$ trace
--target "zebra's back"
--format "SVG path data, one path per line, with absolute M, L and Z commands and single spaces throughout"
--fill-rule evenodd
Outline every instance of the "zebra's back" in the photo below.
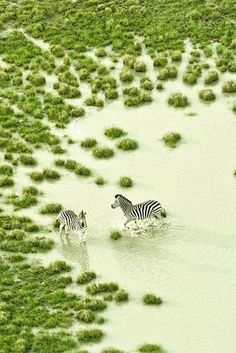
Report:
M 158 201 L 152 200 L 148 200 L 148 201 L 134 205 L 132 210 L 131 213 L 133 216 L 139 218 L 137 219 L 142 219 L 149 218 L 152 214 L 156 214 L 160 213 L 161 209 L 162 208 L 160 203 Z
M 64 210 L 60 212 L 57 218 L 60 222 L 68 226 L 70 230 L 71 229 L 76 229 L 79 221 L 78 217 L 75 213 L 74 211 L 70 210 Z

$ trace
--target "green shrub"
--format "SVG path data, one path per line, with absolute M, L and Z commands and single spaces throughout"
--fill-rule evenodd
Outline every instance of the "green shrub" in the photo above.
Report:
M 111 148 L 107 147 L 95 147 L 92 152 L 94 157 L 98 159 L 106 159 L 110 158 L 114 155 L 114 151 Z
M 44 176 L 43 173 L 39 172 L 33 172 L 29 174 L 31 179 L 34 181 L 39 182 L 44 180 Z
M 188 84 L 191 85 L 195 84 L 196 82 L 197 84 L 197 80 L 198 78 L 195 73 L 191 72 L 186 72 L 183 77 L 183 81 Z
M 159 90 L 163 90 L 164 88 L 162 84 L 163 83 L 159 83 L 159 81 L 156 86 L 156 89 Z
M 153 61 L 153 65 L 156 67 L 165 67 L 167 65 L 168 61 L 167 57 L 161 54 L 157 56 L 156 56 Z
M 155 294 L 146 294 L 143 298 L 143 303 L 147 305 L 158 305 L 162 304 L 162 300 L 159 296 L 158 298 Z
M 216 99 L 216 96 L 212 89 L 204 89 L 200 91 L 199 94 L 199 98 L 205 101 L 212 101 Z
M 110 347 L 109 347 L 107 348 L 102 349 L 101 353 L 123 353 L 125 352 L 118 349 Z
M 121 232 L 117 230 L 112 230 L 110 234 L 110 238 L 114 240 L 117 240 L 121 238 L 122 236 Z
M 137 72 L 146 72 L 147 68 L 145 63 L 141 61 L 136 61 L 134 64 L 134 70 Z
M 146 77 L 144 77 L 140 79 L 140 87 L 145 90 L 149 90 L 149 91 L 153 89 L 154 86 L 153 85 L 152 80 L 151 82 L 150 78 Z
M 204 51 L 204 55 L 208 58 L 212 56 L 213 52 L 212 48 L 209 46 L 205 48 L 204 47 L 203 53 Z
M 112 126 L 114 127 L 107 128 L 105 129 L 104 134 L 106 136 L 112 139 L 118 138 L 125 135 L 127 133 L 124 130 L 118 127 Z
M 204 84 L 211 84 L 217 82 L 218 82 L 219 78 L 219 75 L 217 71 L 213 70 L 209 70 L 206 77 L 205 78 L 204 82 L 206 83 Z
M 91 295 L 96 295 L 106 293 L 112 293 L 118 291 L 119 287 L 116 283 L 112 282 L 108 282 L 110 283 L 94 283 L 87 285 L 86 290 L 87 293 Z
M 181 51 L 177 50 L 176 50 L 171 53 L 171 57 L 172 61 L 176 62 L 180 62 L 182 59 L 182 55 Z
M 0 175 L 12 176 L 13 174 L 13 168 L 8 164 L 0 164 Z
M 90 323 L 94 322 L 95 318 L 95 314 L 91 310 L 87 309 L 81 309 L 83 310 L 79 310 L 78 314 L 76 316 L 77 319 L 85 323 Z
M 96 273 L 91 271 L 87 271 L 85 272 L 84 272 L 78 276 L 77 280 L 77 284 L 84 285 L 82 284 L 86 284 L 90 282 L 95 279 L 96 279 Z
M 14 185 L 14 183 L 13 179 L 8 176 L 0 176 L 0 187 L 10 187 Z
M 70 160 L 66 160 L 64 164 L 64 166 L 67 170 L 71 171 L 75 171 L 77 167 L 77 162 L 74 160 L 68 159 Z
M 60 146 L 60 145 L 54 145 L 51 149 L 51 151 L 55 154 L 63 154 L 67 151 Z
M 131 178 L 126 176 L 122 176 L 124 177 L 120 177 L 119 181 L 119 185 L 124 188 L 132 187 L 133 186 L 133 182 Z
M 95 183 L 100 186 L 105 184 L 106 182 L 106 180 L 102 177 L 98 177 L 95 179 Z
M 236 81 L 230 80 L 231 81 L 226 81 L 223 86 L 222 89 L 223 92 L 226 93 L 236 93 Z
M 37 73 L 33 73 L 31 74 L 26 78 L 35 86 L 41 86 L 45 85 L 46 82 L 45 77 Z
M 181 142 L 181 138 L 182 139 L 180 134 L 175 132 L 171 132 L 166 134 L 162 137 L 162 139 L 166 145 L 172 148 L 174 148 Z
M 133 72 L 131 70 L 127 69 L 123 69 L 120 73 L 120 80 L 123 82 L 132 82 L 134 78 Z
M 48 203 L 50 204 L 46 204 L 40 211 L 41 214 L 55 214 L 59 213 L 62 209 L 62 208 L 61 204 L 57 203 Z
M 175 65 L 168 65 L 166 66 L 159 71 L 158 78 L 160 80 L 168 80 L 166 79 L 176 78 L 177 76 L 177 69 Z
M 189 105 L 188 98 L 184 94 L 180 93 L 173 93 L 169 96 L 168 100 L 168 104 L 173 106 L 176 107 L 185 107 Z
M 57 171 L 50 169 L 46 168 L 48 169 L 44 169 L 43 172 L 43 177 L 47 180 L 56 180 L 60 179 L 60 175 Z
M 94 138 L 87 138 L 83 140 L 82 140 L 80 144 L 82 146 L 80 147 L 87 148 L 92 148 L 97 145 L 97 140 Z
M 35 166 L 37 163 L 36 159 L 30 155 L 22 154 L 19 158 L 20 161 L 23 165 L 28 166 Z
M 114 295 L 114 299 L 117 303 L 126 302 L 129 300 L 129 295 L 125 290 L 121 289 L 117 291 Z
M 163 350 L 160 345 L 154 344 L 144 344 L 138 347 L 138 352 L 141 353 L 164 353 Z
M 118 149 L 122 149 L 123 151 L 134 150 L 138 148 L 138 144 L 135 140 L 127 138 L 125 138 L 123 139 L 117 143 L 117 147 Z
M 104 106 L 104 102 L 95 95 L 93 95 L 89 97 L 85 100 L 85 104 L 88 106 L 102 107 Z
M 54 162 L 56 166 L 63 167 L 65 164 L 65 160 L 59 159 L 58 160 L 54 160 L 56 161 Z
M 103 338 L 104 334 L 101 330 L 97 329 L 85 329 L 77 332 L 77 338 L 80 343 L 98 343 Z
M 236 103 L 234 103 L 232 107 L 232 110 L 235 114 L 236 112 Z
M 118 91 L 115 89 L 107 88 L 106 90 L 105 88 L 104 94 L 106 99 L 111 99 L 109 100 L 116 99 L 117 99 L 119 95 L 118 96 Z
M 91 174 L 91 170 L 88 168 L 80 164 L 77 164 L 77 166 L 75 170 L 76 175 L 80 176 L 89 177 Z

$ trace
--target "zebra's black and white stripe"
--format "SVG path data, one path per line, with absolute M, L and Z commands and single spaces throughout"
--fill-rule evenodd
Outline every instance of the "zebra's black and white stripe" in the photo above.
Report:
M 57 219 L 60 224 L 59 231 L 60 235 L 63 229 L 64 229 L 66 233 L 71 230 L 75 230 L 84 234 L 85 230 L 87 227 L 86 216 L 85 218 L 86 214 L 84 211 L 81 211 L 78 216 L 74 211 L 70 210 L 62 210 L 57 217 Z
M 114 204 L 111 205 L 112 208 L 121 207 L 122 210 L 124 214 L 127 219 L 124 225 L 126 226 L 130 221 L 133 221 L 146 219 L 151 217 L 152 216 L 159 217 L 159 215 L 163 217 L 166 217 L 166 213 L 159 202 L 154 200 L 150 200 L 145 202 L 134 205 L 133 206 L 132 202 L 122 195 L 121 194 L 117 194 L 116 196 L 115 194 L 115 200 Z

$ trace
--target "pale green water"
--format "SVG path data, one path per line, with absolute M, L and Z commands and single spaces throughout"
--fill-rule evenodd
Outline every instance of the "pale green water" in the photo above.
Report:
M 90 136 L 95 137 L 103 144 L 113 146 L 115 144 L 103 136 L 103 128 L 115 125 L 120 126 L 128 132 L 128 136 L 137 140 L 141 146 L 138 150 L 130 153 L 117 151 L 115 157 L 110 160 L 100 161 L 94 160 L 90 153 L 82 150 L 78 143 L 70 146 L 68 158 L 75 159 L 91 167 L 95 175 L 101 175 L 108 180 L 108 184 L 103 187 L 96 186 L 92 178 L 82 180 L 68 172 L 64 172 L 64 177 L 56 183 L 40 185 L 40 189 L 44 192 L 43 201 L 60 201 L 64 207 L 76 210 L 86 209 L 88 217 L 88 240 L 86 245 L 80 245 L 77 236 L 72 234 L 67 243 L 62 243 L 60 237 L 55 233 L 56 249 L 44 257 L 44 262 L 63 257 L 74 265 L 76 274 L 85 269 L 93 269 L 100 275 L 102 280 L 115 280 L 130 293 L 130 304 L 112 306 L 105 315 L 108 320 L 105 326 L 106 336 L 102 343 L 88 348 L 92 352 L 98 352 L 100 347 L 113 346 L 132 352 L 137 345 L 144 342 L 161 343 L 168 353 L 234 353 L 236 349 L 235 331 L 236 301 L 236 239 L 236 217 L 235 213 L 236 197 L 236 181 L 234 176 L 236 143 L 236 128 L 235 117 L 229 109 L 234 97 L 222 97 L 220 87 L 223 80 L 214 89 L 217 94 L 216 102 L 209 104 L 202 104 L 196 95 L 202 84 L 192 88 L 185 86 L 178 80 L 166 83 L 163 93 L 155 92 L 156 100 L 150 105 L 134 109 L 125 109 L 120 101 L 115 102 L 100 111 L 93 108 L 89 109 L 85 118 L 71 124 L 67 130 L 68 135 L 77 140 Z M 123 227 L 123 217 L 120 209 L 112 210 L 110 206 L 116 193 L 122 191 L 117 185 L 117 181 L 121 175 L 131 176 L 136 185 L 131 189 L 122 192 L 135 203 L 151 199 L 158 199 L 167 210 L 169 215 L 165 223 L 161 223 L 153 229 L 144 230 L 138 238 L 132 238 L 128 230 L 122 239 L 116 242 L 108 238 L 110 229 Z M 166 101 L 170 93 L 176 90 L 187 93 L 192 106 L 180 111 L 168 107 Z M 183 143 L 174 150 L 167 149 L 160 139 L 168 131 L 177 131 L 183 135 Z M 148 292 L 154 292 L 163 298 L 164 304 L 157 308 L 149 308 L 141 304 L 141 297 Z M 41 166 L 49 166 L 53 158 L 39 152 L 38 159 Z M 38 219 L 50 223 L 51 219 L 36 215 L 33 207 L 28 213 L 34 215 Z M 25 180 L 19 169 L 19 184 Z M 185 112 L 196 112 L 197 116 L 186 116 Z

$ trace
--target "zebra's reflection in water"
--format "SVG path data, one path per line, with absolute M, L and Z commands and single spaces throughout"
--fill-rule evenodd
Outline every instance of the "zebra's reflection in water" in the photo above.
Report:
M 60 242 L 61 252 L 63 256 L 67 259 L 72 262 L 80 265 L 80 269 L 82 273 L 83 272 L 89 270 L 89 257 L 87 245 L 87 242 L 81 242 L 77 235 L 72 233 L 69 235 L 61 235 L 60 238 Z

